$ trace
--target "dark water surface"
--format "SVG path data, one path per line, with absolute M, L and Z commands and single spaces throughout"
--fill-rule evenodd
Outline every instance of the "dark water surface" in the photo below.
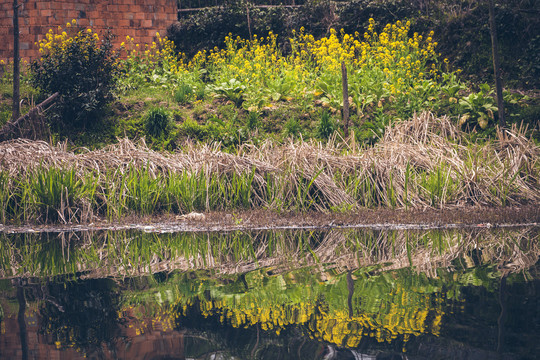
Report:
M 134 231 L 101 232 L 0 234 L 0 359 L 11 359 L 434 359 L 538 359 L 540 352 L 540 228 L 529 227 L 508 229 L 401 231 L 366 229 L 351 229 L 209 233 L 149 233 Z

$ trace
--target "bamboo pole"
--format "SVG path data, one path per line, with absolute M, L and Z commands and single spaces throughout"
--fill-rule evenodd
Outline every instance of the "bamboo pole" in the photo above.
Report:
M 344 61 L 341 62 L 342 76 L 343 101 L 342 118 L 343 116 L 344 132 L 345 138 L 349 137 L 349 101 L 348 86 L 347 69 Z
M 59 95 L 60 93 L 56 92 L 41 103 L 35 107 L 31 109 L 28 113 L 18 118 L 13 119 L 4 125 L 0 130 L 0 142 L 8 139 L 10 134 L 11 134 L 18 128 L 20 124 L 32 118 L 36 113 L 40 113 L 50 105 L 54 103 Z
M 497 102 L 499 122 L 499 126 L 502 128 L 506 125 L 505 121 L 504 110 L 504 102 L 502 90 L 502 76 L 500 67 L 499 56 L 495 18 L 494 11 L 494 0 L 488 0 L 489 6 L 489 19 L 490 31 L 492 46 L 492 52 L 494 73 L 495 79 Z
M 14 120 L 19 118 L 20 114 L 20 65 L 19 42 L 19 22 L 18 13 L 19 5 L 17 0 L 13 0 L 13 33 L 14 37 L 13 68 L 13 87 L 12 110 L 12 119 Z

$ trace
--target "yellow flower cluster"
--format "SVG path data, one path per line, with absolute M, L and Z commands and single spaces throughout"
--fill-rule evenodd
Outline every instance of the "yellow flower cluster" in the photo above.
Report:
M 65 53 L 67 48 L 71 46 L 75 42 L 85 42 L 86 46 L 82 47 L 83 51 L 87 54 L 83 54 L 88 61 L 90 49 L 98 47 L 100 38 L 98 34 L 94 32 L 89 28 L 85 30 L 77 28 L 77 23 L 74 18 L 71 22 L 67 23 L 64 30 L 60 25 L 55 31 L 50 28 L 45 36 L 46 37 L 35 44 L 39 46 L 39 51 L 42 56 L 47 55 L 51 55 Z
M 335 71 L 341 68 L 341 62 L 352 63 L 359 60 L 357 58 L 358 50 L 363 45 L 353 36 L 346 34 L 342 29 L 339 37 L 335 30 L 331 28 L 329 37 L 324 37 L 316 41 L 313 35 L 305 34 L 304 28 L 301 28 L 297 37 L 289 39 L 293 50 L 293 58 L 300 64 L 305 63 L 310 64 L 313 59 L 316 63 L 316 69 L 323 71 Z
M 432 40 L 433 32 L 425 39 L 416 33 L 409 39 L 410 21 L 405 23 L 398 21 L 394 24 L 387 24 L 379 34 L 375 30 L 375 21 L 371 17 L 367 32 L 362 36 L 357 32 L 353 34 L 347 34 L 342 30 L 339 36 L 335 30 L 331 30 L 330 36 L 316 41 L 312 35 L 307 34 L 301 29 L 299 34 L 291 40 L 292 47 L 295 52 L 295 56 L 302 63 L 308 63 L 315 61 L 316 71 L 323 73 L 327 72 L 336 73 L 341 67 L 341 62 L 345 62 L 352 71 L 351 81 L 355 81 L 355 73 L 381 71 L 384 75 L 384 85 L 391 94 L 398 94 L 429 75 L 433 78 L 436 74 L 434 63 L 436 59 L 435 48 L 438 44 Z
M 380 84 L 382 93 L 392 96 L 414 92 L 416 86 L 428 79 L 436 81 L 438 74 L 436 66 L 437 58 L 435 50 L 437 43 L 433 41 L 433 31 L 425 38 L 416 33 L 409 37 L 411 22 L 398 22 L 386 25 L 380 33 L 375 30 L 375 20 L 370 18 L 370 24 L 365 34 L 350 34 L 340 31 L 331 30 L 329 36 L 317 40 L 302 28 L 289 39 L 292 51 L 287 57 L 282 54 L 277 43 L 277 35 L 270 32 L 266 39 L 255 36 L 250 40 L 228 36 L 225 40 L 225 49 L 199 53 L 189 65 L 196 62 L 199 67 L 206 67 L 216 83 L 224 83 L 234 78 L 247 87 L 246 93 L 265 91 L 270 94 L 278 94 L 273 99 L 286 99 L 290 96 L 301 98 L 319 93 L 325 96 L 337 98 L 337 93 L 341 92 L 341 63 L 345 62 L 349 71 L 349 82 L 352 86 L 352 96 L 359 96 L 357 88 L 370 88 L 370 84 L 364 84 L 367 78 Z M 355 88 L 354 84 L 361 84 Z
M 126 41 L 121 43 L 121 50 L 125 51 L 127 56 L 127 62 L 133 65 L 142 66 L 147 71 L 158 68 L 179 75 L 186 73 L 189 70 L 183 60 L 184 58 L 182 54 L 176 54 L 174 47 L 174 43 L 166 37 L 162 37 L 157 31 L 156 35 L 157 41 L 150 44 L 141 44 L 135 43 L 133 38 L 129 36 L 126 36 Z
M 273 81 L 285 79 L 290 82 L 300 82 L 308 68 L 304 66 L 298 66 L 282 55 L 277 44 L 277 35 L 269 31 L 268 38 L 254 36 L 252 41 L 238 37 L 234 38 L 230 35 L 225 38 L 225 48 L 221 50 L 215 49 L 209 52 L 207 58 L 203 52 L 196 55 L 194 59 L 202 59 L 206 57 L 206 66 L 214 75 L 216 82 L 225 82 L 232 78 L 236 79 L 245 85 L 257 88 L 272 86 Z

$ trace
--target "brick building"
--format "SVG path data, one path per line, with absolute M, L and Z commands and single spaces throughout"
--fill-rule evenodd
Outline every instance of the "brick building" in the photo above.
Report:
M 20 48 L 21 59 L 32 60 L 38 56 L 38 47 L 34 44 L 44 38 L 47 31 L 51 28 L 55 29 L 59 26 L 65 27 L 66 23 L 73 19 L 77 20 L 78 25 L 82 27 L 91 27 L 99 33 L 109 28 L 116 37 L 114 42 L 121 43 L 129 35 L 137 43 L 150 43 L 155 40 L 156 32 L 165 33 L 166 28 L 177 19 L 177 0 L 57 0 L 49 1 L 27 0 L 19 0 L 20 7 L 19 14 Z M 0 59 L 6 60 L 13 57 L 13 0 L 0 0 Z
M 141 334 L 137 334 L 135 328 L 128 322 L 121 329 L 117 339 L 111 339 L 111 344 L 101 344 L 103 352 L 100 353 L 98 349 L 93 349 L 96 353 L 90 354 L 89 358 L 112 359 L 185 359 L 185 342 L 186 330 L 170 330 L 164 331 L 159 329 L 159 324 L 156 325 L 157 329 L 153 329 Z M 29 359 L 46 360 L 82 359 L 86 358 L 82 351 L 77 351 L 74 347 L 64 348 L 55 345 L 55 339 L 50 335 L 43 334 L 40 330 L 39 317 L 34 314 L 30 314 L 25 317 L 27 336 L 27 351 Z M 0 359 L 23 359 L 23 353 L 20 335 L 20 330 L 16 315 L 11 314 L 0 321 Z

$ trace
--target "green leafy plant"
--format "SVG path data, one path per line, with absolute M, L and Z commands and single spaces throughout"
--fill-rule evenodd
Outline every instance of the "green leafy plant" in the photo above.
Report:
M 234 106 L 240 107 L 243 101 L 244 101 L 243 96 L 246 89 L 246 86 L 236 79 L 232 78 L 227 82 L 223 82 L 218 85 L 213 86 L 213 90 L 218 94 L 232 101 L 236 105 Z
M 460 118 L 459 123 L 460 127 L 466 124 L 473 127 L 477 125 L 482 129 L 487 129 L 489 122 L 494 120 L 494 111 L 498 111 L 495 105 L 495 101 L 492 95 L 493 91 L 488 84 L 480 84 L 480 91 L 475 93 L 474 92 L 459 100 L 459 104 L 464 113 Z

